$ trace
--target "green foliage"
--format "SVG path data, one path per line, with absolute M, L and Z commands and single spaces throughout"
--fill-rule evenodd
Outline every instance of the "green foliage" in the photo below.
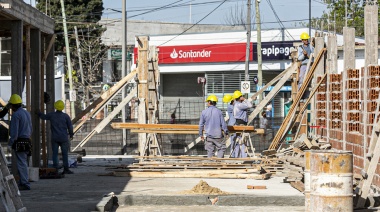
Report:
M 345 11 L 345 0 L 323 0 L 327 4 L 328 12 L 324 12 L 321 18 L 317 19 L 314 18 L 311 23 L 313 28 L 321 29 L 323 25 L 323 30 L 327 30 L 334 31 L 341 34 L 343 33 L 343 28 L 345 25 L 346 18 Z M 362 0 L 347 0 L 347 27 L 354 27 L 355 29 L 356 36 L 363 37 L 364 35 L 364 10 L 365 2 Z M 380 0 L 377 0 L 379 6 L 380 4 Z
M 98 38 L 104 30 L 101 25 L 96 24 L 101 18 L 103 11 L 103 5 L 102 0 L 64 0 L 67 26 L 69 37 L 70 47 L 76 46 L 75 45 L 74 26 L 77 26 L 79 32 L 85 32 L 89 37 Z M 37 0 L 37 4 L 36 7 L 42 12 L 55 19 L 56 24 L 55 27 L 55 32 L 57 35 L 55 46 L 55 51 L 60 52 L 64 50 L 65 43 L 63 35 L 63 21 L 62 10 L 60 0 L 48 0 L 50 1 L 41 0 Z M 46 6 L 46 1 L 48 4 Z

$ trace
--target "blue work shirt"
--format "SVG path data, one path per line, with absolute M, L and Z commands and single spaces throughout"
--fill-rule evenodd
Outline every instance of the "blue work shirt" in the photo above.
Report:
M 31 117 L 28 111 L 25 110 L 21 107 L 14 111 L 13 113 L 10 124 L 10 137 L 9 141 L 8 146 L 12 146 L 15 141 L 20 138 L 30 138 L 31 136 L 32 130 L 32 126 Z
M 234 105 L 228 104 L 227 111 L 229 117 L 228 124 L 226 125 L 231 126 L 233 126 L 235 124 L 236 120 L 234 117 L 233 113 L 234 107 Z
M 252 103 L 246 99 L 243 102 L 235 101 L 234 106 L 234 118 L 237 119 L 243 120 L 244 122 L 248 122 L 247 110 L 253 107 Z
M 311 56 L 309 55 L 314 52 L 314 47 L 309 44 L 306 47 L 303 43 L 302 45 L 298 47 L 298 60 L 303 62 L 300 63 L 303 65 L 307 65 L 309 61 L 309 58 L 307 57 L 303 54 L 303 50 L 306 50 L 307 54 L 307 55 Z M 313 60 L 312 61 L 313 63 Z
M 217 108 L 215 106 L 211 105 L 206 109 L 202 111 L 199 124 L 199 136 L 203 136 L 203 129 L 205 130 L 206 136 L 206 137 L 215 138 L 221 138 L 223 137 L 222 130 L 224 131 L 227 136 L 228 132 L 228 129 L 221 111 Z
M 38 114 L 41 119 L 46 120 L 50 120 L 51 131 L 52 137 L 52 141 L 61 143 L 69 141 L 69 137 L 68 136 L 72 137 L 73 135 L 73 126 L 69 116 L 61 111 L 57 111 L 55 112 L 51 112 L 46 114 L 46 115 L 40 112 Z

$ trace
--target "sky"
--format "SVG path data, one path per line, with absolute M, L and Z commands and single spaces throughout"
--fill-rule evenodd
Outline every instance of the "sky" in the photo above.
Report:
M 200 20 L 199 24 L 227 24 L 226 17 L 230 15 L 231 11 L 235 9 L 238 4 L 246 9 L 247 0 L 126 0 L 127 19 L 139 20 L 184 23 L 196 23 Z M 309 1 L 311 1 L 312 10 L 311 17 L 320 17 L 327 9 L 325 4 L 320 0 L 259 0 L 262 26 L 263 29 L 281 28 L 281 24 L 277 20 L 273 10 L 274 10 L 278 18 L 286 28 L 298 27 L 300 22 L 308 22 L 309 14 Z M 125 0 L 103 0 L 103 7 L 105 8 L 103 12 L 103 18 L 116 19 L 121 19 L 122 2 Z M 35 7 L 35 0 L 23 0 L 27 3 Z M 252 0 L 252 10 L 255 11 L 255 0 Z M 254 17 L 251 22 L 255 22 Z M 273 9 L 271 9 L 270 4 L 272 5 Z
M 199 24 L 227 24 L 226 18 L 237 5 L 243 5 L 246 9 L 247 0 L 215 0 L 127 0 L 126 5 L 127 15 L 128 19 L 141 20 L 147 20 L 167 22 L 186 23 L 195 23 L 204 18 Z M 281 28 L 281 27 L 268 3 L 271 3 L 275 12 L 286 28 L 296 27 L 295 23 L 308 22 L 309 14 L 309 0 L 261 0 L 260 5 L 262 28 L 266 29 L 273 28 Z M 121 19 L 121 13 L 114 10 L 122 11 L 122 0 L 103 0 L 103 6 L 105 9 L 103 13 L 103 17 L 112 19 L 116 18 Z M 326 5 L 319 0 L 311 0 L 312 12 L 312 17 L 320 17 L 325 9 L 326 11 Z M 252 10 L 255 11 L 254 0 L 252 0 Z M 217 9 L 213 11 L 216 7 Z

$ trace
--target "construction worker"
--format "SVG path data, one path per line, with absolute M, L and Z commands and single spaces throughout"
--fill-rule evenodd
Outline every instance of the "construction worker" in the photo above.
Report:
M 50 120 L 51 132 L 52 155 L 53 163 L 53 168 L 59 169 L 58 163 L 59 165 L 58 158 L 58 150 L 60 146 L 62 155 L 63 160 L 64 174 L 74 174 L 69 168 L 68 158 L 68 154 L 70 147 L 69 136 L 72 140 L 74 134 L 73 131 L 73 126 L 69 116 L 65 113 L 62 112 L 65 106 L 63 100 L 59 100 L 54 103 L 55 112 L 51 112 L 46 114 L 46 115 L 38 111 L 38 115 L 41 119 L 46 120 Z
M 238 90 L 236 90 L 233 95 L 233 99 L 235 99 L 234 108 L 234 116 L 236 120 L 235 125 L 247 125 L 248 119 L 247 111 L 248 109 L 253 107 L 253 105 L 251 102 L 244 98 L 242 93 Z M 237 133 L 236 136 L 233 148 L 233 153 L 232 151 L 231 157 L 236 157 L 234 158 L 243 157 L 241 158 L 247 157 L 246 149 L 246 145 L 243 143 L 239 143 L 238 140 L 241 141 L 242 137 L 241 138 L 241 134 Z
M 233 95 L 227 94 L 223 97 L 223 102 L 227 104 L 228 104 L 227 109 L 228 122 L 227 123 L 228 126 L 232 126 L 235 124 L 236 120 L 234 117 L 233 112 L 234 104 L 234 100 L 232 96 Z M 233 148 L 235 145 L 236 135 L 235 133 L 230 136 L 230 144 L 231 152 L 233 152 Z
M 217 150 L 217 158 L 224 158 L 224 153 L 226 149 L 226 142 L 222 133 L 223 130 L 226 137 L 228 135 L 228 131 L 227 126 L 224 120 L 222 113 L 216 106 L 218 99 L 215 95 L 210 95 L 206 100 L 208 108 L 202 111 L 200 118 L 199 127 L 199 135 L 201 138 L 201 140 L 205 142 L 205 149 L 207 153 L 208 158 L 211 158 L 214 154 L 215 147 Z M 203 136 L 203 130 L 205 130 L 205 136 Z
M 248 119 L 247 111 L 248 109 L 253 107 L 253 104 L 248 100 L 243 97 L 242 93 L 238 90 L 236 90 L 233 95 L 233 99 L 235 99 L 234 108 L 234 116 L 236 120 L 235 125 L 247 125 Z
M 265 142 L 265 137 L 267 133 L 268 124 L 267 113 L 266 111 L 263 111 L 261 115 L 263 115 L 260 118 L 260 128 L 264 129 L 264 134 L 261 135 L 261 142 Z
M 30 190 L 30 186 L 28 174 L 28 167 L 27 158 L 30 153 L 31 149 L 31 141 L 30 139 L 32 131 L 32 126 L 31 117 L 29 113 L 21 107 L 22 105 L 22 100 L 20 96 L 16 94 L 14 94 L 10 97 L 9 102 L 12 106 L 12 112 L 13 110 L 12 118 L 10 122 L 10 138 L 8 144 L 8 148 L 13 150 L 13 152 L 17 159 L 17 167 L 20 179 L 19 182 L 19 190 Z
M 302 40 L 302 46 L 301 44 L 298 48 L 298 60 L 301 61 L 298 84 L 298 89 L 300 88 L 304 80 L 305 76 L 307 72 L 307 65 L 309 61 L 310 55 L 310 54 L 314 52 L 314 48 L 313 46 L 309 44 L 309 41 L 310 37 L 308 33 L 304 32 L 300 35 L 300 39 Z

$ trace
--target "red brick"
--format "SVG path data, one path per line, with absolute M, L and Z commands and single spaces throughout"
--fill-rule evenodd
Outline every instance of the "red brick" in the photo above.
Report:
M 364 166 L 364 159 L 361 157 L 354 156 L 353 159 L 353 165 L 357 167 L 363 168 Z
M 363 157 L 364 155 L 364 151 L 363 147 L 358 145 L 354 145 L 353 148 L 353 152 L 354 156 L 358 156 Z
M 332 148 L 339 150 L 343 150 L 343 142 L 337 141 L 334 141 L 332 144 L 331 142 Z

